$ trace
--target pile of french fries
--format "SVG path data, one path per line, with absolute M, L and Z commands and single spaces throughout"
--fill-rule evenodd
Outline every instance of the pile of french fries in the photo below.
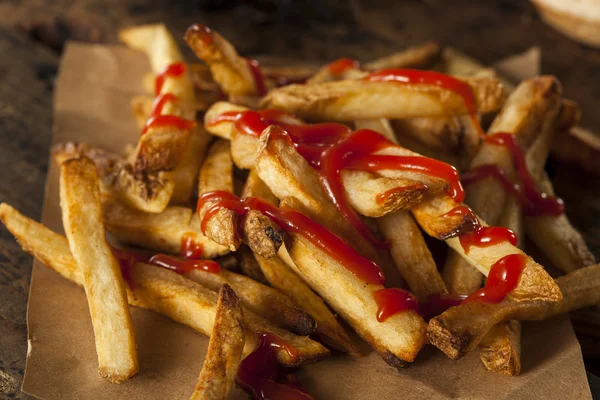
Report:
M 520 321 L 541 319 L 600 303 L 600 266 L 566 215 L 525 216 L 517 199 L 495 178 L 481 179 L 467 185 L 465 202 L 477 215 L 448 214 L 462 204 L 447 194 L 449 182 L 420 171 L 396 169 L 341 169 L 340 182 L 347 202 L 376 238 L 389 244 L 385 249 L 377 248 L 357 231 L 332 200 L 318 172 L 299 152 L 284 127 L 312 122 L 337 122 L 351 129 L 371 129 L 393 144 L 376 154 L 409 157 L 430 157 L 453 165 L 462 175 L 480 165 L 498 166 L 514 181 L 517 168 L 508 149 L 481 140 L 478 119 L 491 120 L 487 135 L 499 132 L 513 134 L 526 156 L 526 169 L 547 197 L 555 194 L 544 167 L 554 142 L 572 141 L 580 113 L 577 104 L 563 97 L 560 83 L 552 76 L 538 76 L 513 87 L 486 68 L 453 49 L 427 43 L 362 65 L 345 59 L 318 69 L 302 67 L 263 67 L 240 56 L 232 44 L 210 28 L 198 24 L 189 28 L 184 39 L 204 64 L 185 64 L 173 37 L 162 24 L 132 27 L 119 33 L 124 44 L 147 54 L 153 73 L 143 79 L 149 93 L 131 100 L 133 114 L 142 132 L 138 144 L 116 154 L 81 143 L 61 143 L 53 148 L 53 159 L 60 164 L 60 201 L 66 238 L 25 217 L 7 204 L 0 204 L 0 219 L 28 253 L 85 290 L 93 323 L 100 374 L 112 382 L 122 382 L 138 372 L 135 336 L 128 305 L 151 309 L 210 337 L 209 350 L 191 399 L 225 399 L 236 381 L 256 398 L 267 398 L 253 384 L 282 387 L 307 395 L 297 385 L 279 381 L 276 375 L 255 376 L 241 369 L 268 337 L 277 339 L 265 351 L 283 367 L 296 367 L 330 357 L 330 349 L 360 357 L 367 342 L 388 364 L 401 368 L 414 361 L 423 346 L 430 343 L 455 360 L 477 348 L 486 370 L 513 376 L 520 373 Z M 385 287 L 411 290 L 410 298 L 424 305 L 433 298 L 461 299 L 480 289 L 497 260 L 513 254 L 524 255 L 525 264 L 516 284 L 500 302 L 468 301 L 425 317 L 411 308 L 380 319 L 374 294 Z M 386 280 L 366 283 L 350 266 L 300 230 L 290 228 L 274 217 L 275 212 L 251 207 L 236 197 L 261 200 L 269 209 L 301 214 L 340 241 L 351 257 L 380 265 Z M 396 84 L 362 79 L 371 72 L 391 68 L 431 69 L 456 77 L 473 91 L 475 119 L 463 98 L 447 88 L 431 83 Z M 479 223 L 509 227 L 519 239 L 516 246 L 506 241 L 464 251 L 459 238 Z M 235 119 L 221 117 L 265 109 L 284 111 L 257 136 L 241 131 Z M 520 248 L 526 235 L 564 275 L 554 279 Z M 448 244 L 447 256 L 428 246 L 423 233 Z M 107 243 L 106 233 L 117 242 L 116 248 Z

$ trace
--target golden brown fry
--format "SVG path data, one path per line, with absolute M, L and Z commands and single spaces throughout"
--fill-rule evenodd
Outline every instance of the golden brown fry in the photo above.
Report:
M 301 117 L 347 121 L 366 119 L 387 118 L 398 119 L 418 117 L 444 117 L 468 113 L 462 97 L 454 92 L 433 85 L 417 84 L 396 84 L 392 82 L 372 82 L 364 80 L 348 80 L 311 85 L 291 85 L 271 90 L 260 104 L 265 107 L 274 108 L 294 113 Z M 469 78 L 465 81 L 472 87 L 475 98 L 477 111 L 483 113 L 494 111 L 500 108 L 504 100 L 504 88 L 495 78 Z
M 471 215 L 453 215 L 448 213 L 460 205 L 451 198 L 445 193 L 430 195 L 424 197 L 422 201 L 410 209 L 415 219 L 422 229 L 430 236 L 442 240 L 471 231 L 474 221 Z
M 482 362 L 488 371 L 495 372 L 510 376 L 514 376 L 519 374 L 521 369 L 521 363 L 520 359 L 521 349 L 521 326 L 520 321 L 512 320 L 495 325 L 483 339 L 478 346 Z
M 245 341 L 244 337 L 243 314 L 236 293 L 229 285 L 225 284 L 220 288 L 214 325 L 203 367 L 190 400 L 225 400 L 234 384 L 238 369 L 242 359 L 242 355 Z
M 558 216 L 541 216 L 537 217 L 529 216 L 525 218 L 525 225 L 526 231 L 529 237 L 548 257 L 556 267 L 567 273 L 583 267 L 595 264 L 595 257 L 588 247 L 582 235 L 571 224 L 565 213 Z M 554 196 L 554 192 L 551 182 L 544 173 L 538 180 L 538 187 L 546 193 Z
M 554 77 L 544 76 L 523 81 L 509 97 L 501 112 L 495 118 L 489 130 L 491 134 L 498 132 L 505 132 L 515 135 L 523 149 L 528 149 L 538 134 L 547 135 L 553 129 L 553 125 L 546 123 L 547 119 L 551 121 L 556 117 L 560 106 L 561 94 L 560 84 Z M 492 225 L 496 225 L 500 217 L 507 199 L 510 195 L 501 183 L 493 178 L 487 178 L 470 184 L 466 189 L 466 202 L 477 215 Z M 444 266 L 445 281 L 450 292 L 460 294 L 469 294 L 481 285 L 481 278 L 469 263 L 457 254 L 451 252 Z M 497 165 L 506 172 L 509 177 L 515 174 L 512 155 L 506 147 L 492 144 L 483 143 L 471 164 L 471 168 L 488 164 Z
M 124 159 L 117 155 L 98 148 L 91 147 L 84 143 L 68 142 L 55 145 L 52 149 L 52 154 L 58 165 L 67 159 L 84 156 L 93 160 L 101 178 L 101 189 L 103 193 L 107 193 L 120 199 L 130 206 L 143 211 L 154 213 L 160 213 L 167 207 L 174 191 L 175 185 L 171 175 L 164 172 L 153 172 L 149 173 L 135 172 L 130 164 Z
M 289 297 L 270 287 L 255 281 L 252 279 L 234 272 L 223 270 L 218 274 L 196 269 L 185 275 L 190 279 L 213 291 L 218 291 L 223 284 L 229 284 L 237 294 L 244 307 L 250 310 L 275 325 L 300 335 L 309 335 L 316 329 L 315 321 L 295 302 Z
M 195 194 L 197 178 L 207 150 L 212 138 L 202 127 L 198 126 L 190 130 L 190 138 L 182 159 L 178 165 L 171 173 L 171 177 L 174 183 L 174 191 L 171 200 L 172 204 L 182 204 L 187 205 Z
M 242 268 L 246 275 L 250 270 L 254 274 L 258 275 L 272 286 L 287 295 L 299 304 L 313 317 L 317 324 L 316 333 L 329 345 L 338 350 L 346 352 L 354 356 L 359 356 L 360 352 L 357 346 L 337 320 L 335 316 L 329 309 L 321 298 L 293 271 L 278 256 L 268 259 L 257 256 L 250 252 L 246 252 L 242 257 Z M 249 173 L 242 195 L 246 197 L 257 197 L 276 206 L 279 201 L 267 186 L 259 177 L 254 168 Z
M 152 172 L 157 171 L 167 171 L 175 169 L 184 157 L 190 138 L 190 131 L 173 127 L 157 127 L 148 129 L 146 133 L 141 136 L 138 144 L 134 166 L 136 171 Z M 163 24 L 136 26 L 119 32 L 119 39 L 130 47 L 145 52 L 149 59 L 154 74 L 159 74 L 170 65 L 177 62 L 182 62 L 183 58 L 172 36 Z M 194 102 L 194 94 L 193 85 L 188 72 L 180 76 L 167 76 L 159 94 L 171 94 L 177 96 L 178 100 L 185 103 Z M 178 116 L 188 120 L 195 120 L 195 110 L 180 106 L 177 102 L 167 102 L 163 108 L 161 114 Z
M 231 140 L 232 136 L 232 124 L 228 122 L 213 124 L 209 123 L 217 117 L 227 112 L 241 112 L 250 110 L 247 107 L 241 106 L 228 102 L 221 101 L 213 104 L 207 111 L 204 116 L 204 123 L 205 127 L 210 134 L 220 137 L 224 139 Z
M 138 369 L 137 351 L 134 330 L 127 302 L 127 296 L 119 265 L 105 239 L 102 217 L 98 175 L 92 161 L 86 158 L 69 159 L 61 165 L 60 182 L 60 200 L 64 227 L 73 256 L 80 271 L 88 302 L 93 327 L 100 374 L 113 383 L 121 383 L 137 373 Z
M 217 190 L 225 191 L 230 193 L 234 193 L 233 176 L 233 164 L 231 158 L 229 142 L 222 140 L 218 140 L 211 147 L 200 170 L 198 184 L 198 192 L 200 196 L 205 193 Z M 207 221 L 205 233 L 207 237 L 228 248 L 234 252 L 242 243 L 242 238 L 238 224 L 238 216 L 233 210 L 222 208 Z M 199 220 L 203 221 L 206 213 L 214 203 L 208 201 L 198 212 Z
M 136 263 L 129 272 L 132 284 L 127 290 L 129 303 L 135 306 L 153 310 L 206 335 L 210 335 L 213 329 L 218 294 L 174 272 L 150 264 Z M 42 225 L 20 214 L 7 204 L 0 204 L 0 219 L 15 237 L 24 249 L 57 273 L 79 285 L 83 286 L 83 276 L 69 250 L 68 242 L 64 236 L 54 233 Z M 260 333 L 271 332 L 292 346 L 297 351 L 297 357 L 292 357 L 284 350 L 277 353 L 279 362 L 286 366 L 295 366 L 320 360 L 329 354 L 328 350 L 318 343 L 306 337 L 296 335 L 272 325 L 249 310 L 244 310 L 244 316 L 246 331 L 245 353 L 252 351 L 256 345 Z
M 540 301 L 517 301 L 509 296 L 499 303 L 494 304 L 477 301 L 451 308 L 439 316 L 432 319 L 429 324 L 428 335 L 430 342 L 440 349 L 448 356 L 453 359 L 457 359 L 475 348 L 494 325 L 510 319 L 525 320 L 540 320 L 581 308 L 600 303 L 600 265 L 596 265 L 583 268 L 555 280 L 563 295 L 562 300 L 554 302 Z
M 193 24 L 186 32 L 184 39 L 190 47 L 200 59 L 209 65 L 213 78 L 220 86 L 226 94 L 237 95 L 257 95 L 259 90 L 257 86 L 247 60 L 239 55 L 232 44 L 216 32 L 201 24 Z
M 235 255 L 237 256 L 240 270 L 242 274 L 262 283 L 269 283 L 265 278 L 253 252 L 246 246 L 242 246 L 236 251 Z
M 340 315 L 348 322 L 361 338 L 368 342 L 381 356 L 389 364 L 397 368 L 404 366 L 406 362 L 412 362 L 424 344 L 424 332 L 426 325 L 420 315 L 412 311 L 403 312 L 392 316 L 383 322 L 379 322 L 376 317 L 378 307 L 373 298 L 373 292 L 384 288 L 380 285 L 367 285 L 338 262 L 302 236 L 291 232 L 286 238 L 285 248 L 292 262 L 289 266 L 298 274 Z M 303 204 L 292 198 L 282 199 L 282 205 L 304 213 Z
M 119 242 L 140 246 L 160 252 L 164 252 L 172 254 L 182 254 L 182 245 L 187 239 L 202 249 L 202 258 L 212 258 L 229 253 L 228 248 L 220 245 L 209 239 L 201 233 L 199 224 L 193 210 L 189 208 L 174 206 L 169 207 L 161 213 L 147 213 L 137 210 L 109 197 L 104 197 L 103 202 L 103 216 L 106 228 Z

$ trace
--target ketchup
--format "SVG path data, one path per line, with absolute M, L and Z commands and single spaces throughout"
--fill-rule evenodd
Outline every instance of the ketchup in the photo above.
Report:
M 506 191 L 514 195 L 520 202 L 524 215 L 531 216 L 556 216 L 564 213 L 564 202 L 560 199 L 542 192 L 538 191 L 537 186 L 527 167 L 525 156 L 518 143 L 515 136 L 509 133 L 500 132 L 489 135 L 484 138 L 485 142 L 491 144 L 500 145 L 506 148 L 511 154 L 520 183 L 512 183 L 506 176 L 505 171 L 496 166 L 488 165 L 481 165 L 466 173 L 464 179 L 466 184 L 488 177 L 492 177 L 496 179 L 505 187 Z
M 177 62 L 169 65 L 161 72 L 156 76 L 155 85 L 155 95 L 158 96 L 161 92 L 164 84 L 167 77 L 181 77 L 186 71 L 186 65 L 182 62 Z
M 450 308 L 460 305 L 467 297 L 466 295 L 461 295 L 439 294 L 440 293 L 429 296 L 425 302 L 419 302 L 419 311 L 422 317 L 427 321 L 436 316 L 441 314 Z
M 360 62 L 354 59 L 346 58 L 341 58 L 332 62 L 325 67 L 331 74 L 336 75 L 340 75 L 347 70 L 352 69 L 360 69 Z
M 499 259 L 491 268 L 484 287 L 474 292 L 464 300 L 463 304 L 467 304 L 476 300 L 483 301 L 489 303 L 497 303 L 503 300 L 507 294 L 517 286 L 522 272 L 526 263 L 526 257 L 521 254 L 511 254 Z
M 258 95 L 262 96 L 266 94 L 266 89 L 265 80 L 261 69 L 259 64 L 257 60 L 251 59 L 247 59 L 246 61 L 254 81 L 256 89 Z
M 157 254 L 150 258 L 149 263 L 167 269 L 171 270 L 179 274 L 184 275 L 198 269 L 206 272 L 219 274 L 220 268 L 219 264 L 211 260 L 182 260 L 163 254 Z
M 358 254 L 353 248 L 340 238 L 298 211 L 286 208 L 278 208 L 262 200 L 251 197 L 241 199 L 230 193 L 223 191 L 216 191 L 203 194 L 198 201 L 197 210 L 202 209 L 207 204 L 211 204 L 201 222 L 201 229 L 203 233 L 210 218 L 223 208 L 231 209 L 242 217 L 250 210 L 256 210 L 267 216 L 282 229 L 302 236 L 311 242 L 337 261 L 354 275 L 369 284 L 380 285 L 384 283 L 384 275 L 378 265 L 372 261 Z
M 378 322 L 383 322 L 393 315 L 394 315 L 403 311 L 407 311 L 411 310 L 417 312 L 419 311 L 418 303 L 415 297 L 410 292 L 397 288 L 388 288 L 379 290 L 373 293 L 373 297 L 378 307 L 377 316 Z
M 183 235 L 181 239 L 180 252 L 181 257 L 188 259 L 201 259 L 203 252 L 203 248 L 202 244 L 198 243 L 191 235 Z
M 173 94 L 169 93 L 164 93 L 158 95 L 153 102 L 152 109 L 150 116 L 156 116 L 162 114 L 163 107 L 169 102 L 174 102 L 178 101 L 178 97 Z
M 275 335 L 270 333 L 264 333 L 260 335 L 258 347 L 241 362 L 236 379 L 237 383 L 245 390 L 256 400 L 275 400 L 279 399 L 292 400 L 314 400 L 312 396 L 302 387 L 295 376 L 283 370 L 278 363 L 275 349 L 285 349 L 292 358 L 296 356 L 295 350 L 288 344 Z
M 148 119 L 142 131 L 142 135 L 146 133 L 150 128 L 170 127 L 174 127 L 181 130 L 188 130 L 193 128 L 197 125 L 195 121 L 187 120 L 177 116 L 173 115 L 159 115 L 157 116 L 153 116 Z
M 208 27 L 202 24 L 195 24 L 188 28 L 188 32 L 194 32 L 199 37 L 201 41 L 204 45 L 208 45 L 212 44 L 213 40 L 212 35 L 212 30 Z M 186 32 L 186 38 L 188 34 Z

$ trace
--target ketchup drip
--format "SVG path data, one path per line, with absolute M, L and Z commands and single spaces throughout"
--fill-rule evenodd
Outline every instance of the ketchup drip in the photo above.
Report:
M 403 311 L 412 311 L 419 312 L 419 306 L 417 300 L 410 292 L 397 288 L 388 288 L 379 290 L 373 293 L 373 297 L 378 307 L 377 316 L 378 322 L 383 322 L 393 315 L 394 315 Z
M 349 245 L 340 238 L 298 211 L 285 208 L 278 208 L 259 199 L 250 197 L 241 199 L 230 193 L 223 191 L 215 191 L 203 194 L 198 201 L 197 210 L 201 210 L 206 205 L 210 205 L 201 222 L 201 230 L 205 232 L 208 221 L 222 208 L 233 209 L 238 215 L 243 216 L 250 210 L 256 210 L 266 215 L 282 229 L 302 236 L 336 260 L 358 278 L 369 284 L 381 285 L 384 281 L 383 273 L 377 264 L 360 255 Z
M 182 275 L 186 275 L 194 270 L 201 270 L 206 272 L 218 274 L 220 271 L 220 265 L 214 261 L 208 260 L 182 260 L 162 254 L 157 254 L 150 258 L 149 263 L 175 272 Z
M 556 216 L 564 213 L 564 202 L 560 199 L 542 192 L 538 191 L 537 186 L 527 167 L 525 156 L 519 145 L 515 136 L 509 133 L 500 132 L 489 135 L 484 138 L 485 142 L 491 144 L 500 145 L 506 148 L 511 154 L 516 171 L 521 184 L 512 183 L 506 176 L 505 172 L 496 166 L 484 165 L 476 167 L 464 175 L 465 184 L 488 177 L 492 177 L 496 179 L 505 187 L 506 191 L 514 195 L 520 202 L 524 215 L 531 216 Z
M 354 59 L 346 58 L 341 58 L 332 62 L 325 67 L 331 74 L 335 75 L 339 75 L 347 70 L 352 69 L 360 69 L 360 62 Z
M 152 110 L 150 116 L 157 116 L 161 114 L 164 107 L 168 102 L 174 102 L 178 101 L 178 97 L 170 93 L 164 93 L 157 96 L 154 101 L 152 106 Z
M 174 127 L 181 130 L 188 130 L 194 128 L 197 122 L 184 119 L 180 117 L 173 115 L 159 115 L 157 116 L 153 116 L 148 119 L 142 131 L 142 135 L 146 133 L 150 128 L 170 127 Z
M 499 259 L 491 268 L 484 287 L 474 292 L 464 300 L 463 304 L 467 304 L 476 300 L 483 301 L 489 303 L 497 303 L 503 300 L 507 294 L 517 286 L 522 272 L 526 263 L 526 259 L 524 255 L 520 254 L 511 254 Z
M 285 349 L 293 357 L 297 356 L 294 349 L 278 337 L 270 333 L 264 333 L 260 335 L 258 347 L 241 362 L 236 379 L 237 383 L 252 396 L 253 400 L 273 400 L 277 399 L 296 400 L 313 400 L 313 397 L 302 387 L 297 379 L 293 374 L 287 373 L 283 370 L 277 362 L 276 349 Z
M 259 64 L 257 60 L 251 59 L 247 59 L 246 61 L 254 81 L 256 89 L 258 95 L 262 96 L 266 94 L 266 89 L 265 80 L 261 69 Z
M 198 243 L 191 235 L 183 235 L 181 239 L 180 252 L 181 257 L 188 259 L 201 259 L 203 252 L 203 248 L 202 244 Z
M 132 269 L 136 263 L 141 262 L 146 262 L 149 260 L 146 256 L 136 253 L 112 247 L 111 248 L 113 255 L 117 260 L 120 266 L 121 271 L 123 278 L 130 288 L 133 289 L 134 285 L 132 277 Z
M 162 89 L 167 77 L 181 77 L 186 71 L 186 65 L 182 62 L 177 62 L 169 65 L 161 72 L 156 76 L 155 85 L 155 95 L 157 96 L 161 93 Z

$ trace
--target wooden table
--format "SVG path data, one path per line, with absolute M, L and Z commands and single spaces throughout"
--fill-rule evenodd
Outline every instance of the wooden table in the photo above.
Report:
M 194 22 L 204 22 L 230 39 L 242 54 L 264 54 L 319 62 L 346 56 L 367 60 L 428 39 L 436 39 L 459 48 L 487 64 L 537 45 L 543 49 L 543 73 L 554 74 L 562 81 L 566 95 L 578 101 L 583 111 L 583 125 L 600 133 L 600 113 L 596 111 L 600 94 L 600 51 L 576 44 L 543 24 L 529 3 L 516 0 L 478 2 L 463 0 L 432 0 L 393 2 L 377 0 L 351 0 L 344 2 L 329 0 L 307 0 L 300 2 L 285 0 L 236 1 L 230 0 L 205 0 L 173 2 L 166 0 L 83 0 L 26 0 L 0 2 L 0 177 L 0 201 L 9 203 L 33 218 L 40 217 L 52 123 L 52 91 L 62 44 L 67 38 L 104 42 L 116 42 L 116 30 L 120 27 L 147 22 L 165 21 L 179 38 L 187 26 Z M 26 307 L 32 260 L 20 248 L 3 227 L 0 231 L 0 390 L 7 398 L 22 399 L 30 397 L 20 393 L 27 349 L 26 334 Z M 556 163 L 550 163 L 557 193 L 566 200 L 568 214 L 575 226 L 583 232 L 596 256 L 600 259 L 600 179 Z M 588 369 L 597 373 L 600 369 L 596 357 L 600 355 L 597 341 L 581 334 Z

